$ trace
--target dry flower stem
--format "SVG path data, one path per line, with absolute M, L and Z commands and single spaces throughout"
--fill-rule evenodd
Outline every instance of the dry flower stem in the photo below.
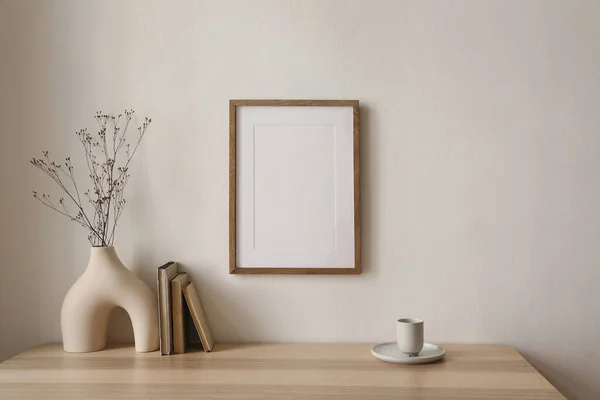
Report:
M 79 130 L 76 134 L 84 149 L 86 162 L 93 187 L 82 193 L 93 208 L 93 214 L 86 211 L 76 179 L 73 166 L 69 157 L 65 158 L 64 164 L 59 164 L 50 159 L 48 151 L 43 151 L 43 158 L 32 158 L 31 163 L 51 178 L 67 194 L 67 201 L 76 207 L 76 212 L 71 212 L 65 203 L 65 198 L 60 198 L 58 205 L 52 201 L 51 195 L 33 192 L 34 197 L 46 206 L 89 230 L 88 239 L 93 246 L 112 246 L 115 236 L 115 231 L 126 202 L 123 196 L 125 188 L 130 178 L 129 164 L 134 156 L 145 133 L 151 122 L 150 118 L 145 118 L 142 126 L 137 128 L 138 136 L 132 139 L 126 136 L 135 111 L 126 109 L 122 115 L 114 116 L 98 112 L 94 117 L 99 127 L 96 133 L 92 134 L 86 129 Z M 110 130 L 110 137 L 107 141 L 107 134 Z

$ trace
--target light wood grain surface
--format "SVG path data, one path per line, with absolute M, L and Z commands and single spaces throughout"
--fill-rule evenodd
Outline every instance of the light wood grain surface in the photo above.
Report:
M 565 399 L 511 347 L 484 345 L 446 345 L 447 352 L 445 360 L 435 364 L 416 366 L 388 364 L 373 358 L 369 344 L 216 344 L 213 353 L 196 352 L 179 355 L 161 356 L 157 353 L 136 353 L 132 347 L 115 348 L 94 353 L 82 354 L 64 353 L 60 345 L 47 345 L 33 349 L 0 364 L 0 399 L 286 399 L 417 399 L 448 400 L 479 399 L 486 400 L 517 399 L 532 400 L 545 399 L 552 400 Z

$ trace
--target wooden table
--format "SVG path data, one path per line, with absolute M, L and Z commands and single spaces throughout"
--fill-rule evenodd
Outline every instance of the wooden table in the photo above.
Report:
M 304 399 L 442 399 L 446 400 L 481 399 L 565 399 L 511 347 L 491 345 L 446 345 L 447 353 L 444 360 L 435 364 L 415 366 L 389 364 L 375 359 L 370 353 L 370 344 L 217 344 L 213 353 L 194 352 L 182 355 L 160 356 L 158 352 L 138 354 L 130 347 L 115 348 L 94 353 L 82 354 L 65 354 L 59 345 L 47 345 L 32 349 L 0 364 L 0 399 L 283 399 L 287 400 Z

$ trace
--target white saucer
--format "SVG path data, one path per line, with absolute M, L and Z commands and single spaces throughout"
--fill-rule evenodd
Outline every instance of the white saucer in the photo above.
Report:
M 445 354 L 445 350 L 443 348 L 431 343 L 424 343 L 423 349 L 418 356 L 413 356 L 411 357 L 402 352 L 398 347 L 396 342 L 391 342 L 389 343 L 384 343 L 373 346 L 371 351 L 374 356 L 379 359 L 386 362 L 402 364 L 425 364 L 437 361 L 443 358 Z

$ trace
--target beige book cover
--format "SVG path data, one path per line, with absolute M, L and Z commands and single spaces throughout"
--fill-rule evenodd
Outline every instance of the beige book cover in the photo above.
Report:
M 214 339 L 202 306 L 199 294 L 193 282 L 192 282 L 183 289 L 184 295 L 186 301 L 195 326 L 201 341 L 204 351 L 211 352 L 214 345 Z
M 160 349 L 161 351 L 161 355 L 168 355 L 173 353 L 172 334 L 172 325 L 171 294 L 170 295 L 171 289 L 170 281 L 177 275 L 178 269 L 178 264 L 175 262 L 169 262 L 158 268 L 158 290 L 159 312 Z
M 184 299 L 183 290 L 190 282 L 188 273 L 182 272 L 177 275 L 171 282 L 171 297 L 173 320 L 172 328 L 173 332 L 173 350 L 175 354 L 181 354 L 185 353 L 186 347 L 186 333 L 185 325 L 187 309 Z

